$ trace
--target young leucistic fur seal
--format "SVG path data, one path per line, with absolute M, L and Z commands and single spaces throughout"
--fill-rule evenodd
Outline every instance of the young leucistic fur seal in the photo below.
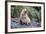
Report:
M 20 24 L 30 24 L 31 21 L 28 15 L 28 13 L 26 9 L 23 9 L 20 14 Z

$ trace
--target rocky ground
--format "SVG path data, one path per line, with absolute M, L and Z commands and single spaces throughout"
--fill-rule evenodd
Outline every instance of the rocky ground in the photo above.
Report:
M 32 23 L 31 21 L 30 24 L 26 25 L 21 25 L 19 20 L 21 19 L 18 18 L 12 18 L 11 21 L 11 28 L 32 28 L 41 27 L 41 23 L 35 21 L 35 19 L 32 19 Z

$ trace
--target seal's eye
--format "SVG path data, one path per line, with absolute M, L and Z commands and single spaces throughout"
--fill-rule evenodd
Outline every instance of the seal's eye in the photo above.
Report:
M 28 12 L 26 11 L 23 13 L 26 14 Z
M 25 13 L 27 13 L 26 10 Z

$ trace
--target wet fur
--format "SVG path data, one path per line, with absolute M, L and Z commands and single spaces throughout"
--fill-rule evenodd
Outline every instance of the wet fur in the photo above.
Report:
M 26 9 L 23 9 L 21 13 L 20 14 L 20 24 L 24 25 L 25 24 L 29 24 L 31 21 L 29 17 L 28 16 L 28 11 L 27 13 Z

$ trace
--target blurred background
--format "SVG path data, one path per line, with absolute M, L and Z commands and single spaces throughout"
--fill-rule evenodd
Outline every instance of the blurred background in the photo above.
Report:
M 11 18 L 19 17 L 22 10 L 22 9 L 26 8 L 29 13 L 28 13 L 30 18 L 35 19 L 37 19 L 38 22 L 41 21 L 41 7 L 39 6 L 13 6 L 12 4 L 11 9 Z

